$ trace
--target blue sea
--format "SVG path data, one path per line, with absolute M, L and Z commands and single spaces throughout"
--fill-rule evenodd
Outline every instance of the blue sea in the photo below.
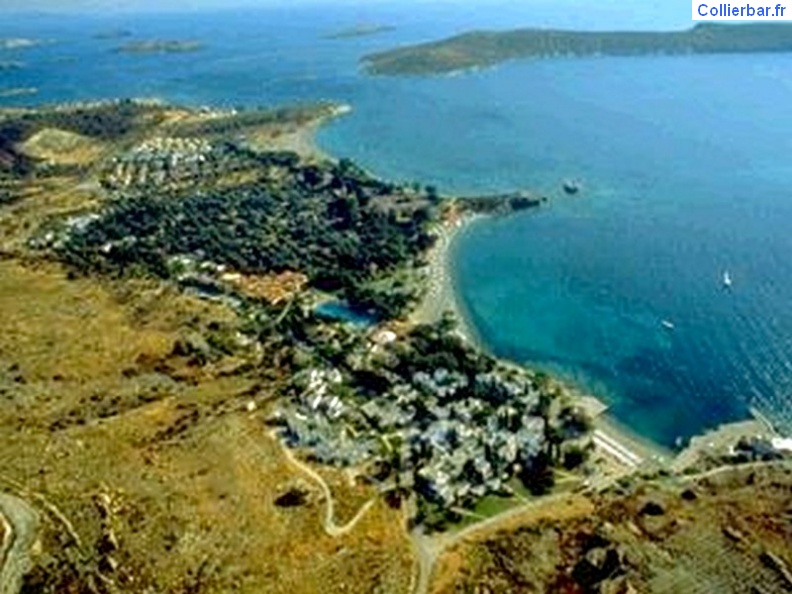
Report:
M 372 78 L 361 73 L 357 59 L 366 52 L 436 38 L 472 28 L 542 25 L 600 28 L 689 26 L 686 12 L 628 14 L 614 9 L 588 15 L 539 4 L 518 10 L 463 10 L 443 5 L 413 9 L 377 5 L 362 12 L 347 8 L 304 8 L 193 14 L 47 17 L 40 15 L 2 15 L 0 37 L 34 37 L 52 40 L 47 46 L 0 52 L 0 61 L 23 61 L 24 69 L 0 72 L 0 88 L 37 87 L 37 96 L 0 99 L 1 106 L 128 96 L 154 97 L 195 105 L 252 106 L 321 99 L 350 103 L 355 110 L 322 130 L 318 141 L 330 153 L 354 158 L 377 175 L 438 185 L 444 192 L 462 195 L 525 188 L 550 196 L 548 207 L 504 219 L 480 221 L 467 228 L 453 250 L 454 278 L 462 308 L 478 336 L 493 353 L 551 371 L 608 400 L 616 418 L 642 434 L 667 446 L 717 424 L 746 417 L 749 407 L 757 407 L 787 432 L 792 431 L 792 133 L 792 55 L 558 59 L 513 62 L 482 72 L 432 78 Z M 130 29 L 137 38 L 191 38 L 208 43 L 203 51 L 183 55 L 131 56 L 111 51 L 126 40 L 96 39 L 95 34 L 121 27 Z M 331 40 L 322 36 L 363 21 L 395 24 L 395 32 L 355 39 Z M 560 187 L 564 178 L 582 179 L 583 191 L 566 197 Z M 731 290 L 723 287 L 724 270 L 733 278 Z

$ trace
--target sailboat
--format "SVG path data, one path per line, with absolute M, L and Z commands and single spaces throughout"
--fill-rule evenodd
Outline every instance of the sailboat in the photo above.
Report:
M 661 324 L 664 328 L 668 330 L 672 330 L 676 328 L 675 327 L 674 323 L 668 320 L 664 319 L 662 321 L 661 319 Z
M 728 270 L 727 270 L 723 272 L 723 287 L 728 289 L 732 287 L 732 280 Z

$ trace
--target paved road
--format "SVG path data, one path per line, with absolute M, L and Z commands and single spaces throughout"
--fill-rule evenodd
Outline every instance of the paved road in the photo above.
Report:
M 561 493 L 526 502 L 485 520 L 470 525 L 455 533 L 443 533 L 433 536 L 425 535 L 419 527 L 411 532 L 411 539 L 418 566 L 418 575 L 412 590 L 412 594 L 428 594 L 434 568 L 440 556 L 446 551 L 464 540 L 481 531 L 493 530 L 500 524 L 519 516 L 535 508 L 556 503 L 572 496 L 572 493 Z
M 414 530 L 411 535 L 414 553 L 418 563 L 418 576 L 413 582 L 412 594 L 428 594 L 435 564 L 443 553 L 455 545 L 479 532 L 496 529 L 499 524 L 521 515 L 534 508 L 549 504 L 556 504 L 576 494 L 572 493 L 562 493 L 529 501 L 483 521 L 471 525 L 455 533 L 445 533 L 434 536 L 427 536 L 419 529 Z M 681 475 L 673 477 L 682 482 L 695 482 L 730 472 L 750 470 L 772 467 L 783 467 L 792 468 L 792 464 L 788 461 L 758 462 L 739 465 L 726 465 L 692 475 Z M 590 493 L 605 490 L 624 475 L 605 478 L 594 485 L 590 485 L 586 491 Z M 654 482 L 669 482 L 667 477 Z
M 22 583 L 22 577 L 30 568 L 29 551 L 35 541 L 39 520 L 38 513 L 23 500 L 7 494 L 0 493 L 0 519 L 3 523 L 4 528 L 9 532 L 4 539 L 0 553 L 0 594 L 18 594 Z

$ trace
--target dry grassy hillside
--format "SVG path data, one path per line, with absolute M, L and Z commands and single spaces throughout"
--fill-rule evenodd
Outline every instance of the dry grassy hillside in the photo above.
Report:
M 413 570 L 399 515 L 378 502 L 349 534 L 333 539 L 323 532 L 324 503 L 320 490 L 287 462 L 276 442 L 268 436 L 263 418 L 275 379 L 238 371 L 245 360 L 227 357 L 199 368 L 172 353 L 177 339 L 230 322 L 228 313 L 163 289 L 144 285 L 118 293 L 91 280 L 69 280 L 54 266 L 1 262 L 0 267 L 0 304 L 5 330 L 0 335 L 0 486 L 38 505 L 46 517 L 37 567 L 29 578 L 28 591 L 101 591 L 99 572 L 120 591 L 199 592 L 333 592 L 404 591 Z M 339 476 L 336 495 L 355 504 L 372 496 L 362 487 L 347 488 Z M 294 487 L 306 494 L 304 504 L 280 508 L 273 501 Z M 341 505 L 339 522 L 355 513 Z
M 556 502 L 542 514 L 534 512 L 514 520 L 510 526 L 472 537 L 451 550 L 442 559 L 435 576 L 433 593 L 472 592 L 482 593 L 537 592 L 623 594 L 632 593 L 677 594 L 783 593 L 792 590 L 792 476 L 791 467 L 780 465 L 720 471 L 699 479 L 650 482 L 638 480 L 597 496 Z
M 41 523 L 23 592 L 307 592 L 405 592 L 414 570 L 400 512 L 376 501 L 353 527 L 341 535 L 329 536 L 323 527 L 327 499 L 317 484 L 285 456 L 264 422 L 281 380 L 274 354 L 237 342 L 238 315 L 223 306 L 188 297 L 173 287 L 143 280 L 112 281 L 77 277 L 28 249 L 28 239 L 50 221 L 84 213 L 108 199 L 95 177 L 106 157 L 146 138 L 168 132 L 175 122 L 203 120 L 176 109 L 153 108 L 157 118 L 144 118 L 119 142 L 89 140 L 70 131 L 46 128 L 13 148 L 45 165 L 47 161 L 67 167 L 2 181 L 9 197 L 0 207 L 0 490 L 24 500 L 40 515 Z M 323 473 L 332 490 L 337 524 L 349 521 L 374 493 L 339 473 Z

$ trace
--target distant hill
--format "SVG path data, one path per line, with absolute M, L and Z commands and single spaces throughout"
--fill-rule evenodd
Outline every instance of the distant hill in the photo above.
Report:
M 623 31 L 603 32 L 542 29 L 524 29 L 505 31 L 474 31 L 438 41 L 392 49 L 363 56 L 366 72 L 377 75 L 430 75 L 490 66 L 509 60 L 533 57 L 544 58 L 605 55 L 618 56 L 780 52 L 792 52 L 792 24 L 761 24 L 727 25 L 705 23 L 683 31 L 657 32 L 635 32 Z

